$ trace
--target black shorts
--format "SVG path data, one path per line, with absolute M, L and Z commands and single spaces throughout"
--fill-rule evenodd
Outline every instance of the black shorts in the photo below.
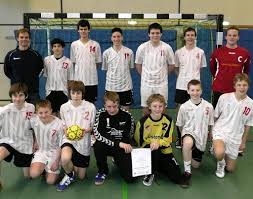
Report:
M 51 91 L 49 95 L 45 98 L 51 102 L 53 112 L 58 112 L 60 109 L 61 105 L 67 102 L 68 101 L 68 97 L 65 95 L 63 91 Z
M 133 101 L 133 95 L 132 90 L 128 90 L 128 91 L 119 92 L 115 92 L 119 95 L 120 101 L 120 105 L 123 106 L 128 106 L 132 105 Z
M 26 154 L 18 152 L 18 151 L 8 144 L 4 143 L 2 143 L 1 142 L 0 147 L 2 147 L 6 148 L 9 152 L 10 153 L 4 160 L 7 162 L 11 162 L 14 157 L 14 161 L 13 162 L 16 167 L 30 167 L 31 162 L 33 157 L 33 154 Z
M 85 86 L 85 94 L 84 98 L 85 100 L 90 102 L 93 103 L 97 100 L 97 94 L 98 86 L 97 85 L 93 85 L 91 86 Z
M 72 157 L 72 159 L 71 159 L 74 166 L 83 168 L 87 168 L 89 165 L 90 160 L 90 156 L 85 156 L 81 154 L 74 148 L 72 144 L 68 143 L 64 143 L 61 147 L 62 150 L 63 147 L 67 147 L 66 146 L 71 148 L 73 152 Z
M 215 110 L 215 108 L 218 102 L 219 98 L 222 94 L 225 94 L 223 93 L 213 91 L 212 102 L 212 104 Z
M 193 140 L 192 155 L 192 159 L 198 162 L 201 162 L 202 161 L 202 157 L 204 153 L 205 152 L 201 151 L 197 148 L 195 144 L 195 140 L 193 136 L 189 134 L 185 134 L 182 138 L 182 139 L 187 136 L 191 137 Z
M 186 90 L 182 90 L 176 89 L 175 98 L 175 102 L 178 104 L 182 104 L 189 100 L 190 99 L 190 95 L 188 94 Z

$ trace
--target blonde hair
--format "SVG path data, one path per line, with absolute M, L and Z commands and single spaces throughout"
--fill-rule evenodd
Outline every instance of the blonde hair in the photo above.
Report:
M 158 101 L 164 105 L 165 107 L 166 105 L 166 101 L 164 97 L 165 96 L 163 96 L 160 94 L 152 94 L 152 95 L 148 97 L 147 102 L 148 107 L 150 107 L 152 103 L 152 102 L 157 101 Z

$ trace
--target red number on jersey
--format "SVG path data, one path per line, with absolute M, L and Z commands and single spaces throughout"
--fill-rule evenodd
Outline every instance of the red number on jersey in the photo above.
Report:
M 90 46 L 90 52 L 93 53 L 91 52 L 95 53 L 96 49 L 95 45 L 94 47 Z
M 53 128 L 51 136 L 53 137 L 56 133 L 57 131 L 54 129 Z
M 68 63 L 64 62 L 63 63 L 62 69 L 63 67 L 63 69 L 67 69 L 68 67 Z
M 32 112 L 26 112 L 26 119 L 30 119 L 32 115 Z
M 245 107 L 244 112 L 243 110 L 243 114 L 247 116 L 250 112 L 252 110 L 248 107 Z
M 84 118 L 85 120 L 89 120 L 89 112 L 85 112 L 84 114 Z

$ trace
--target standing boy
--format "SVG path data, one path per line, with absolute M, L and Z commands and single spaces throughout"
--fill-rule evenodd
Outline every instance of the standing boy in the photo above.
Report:
M 106 75 L 106 80 L 105 91 L 112 91 L 117 92 L 120 98 L 120 104 L 122 108 L 129 110 L 132 103 L 132 82 L 130 70 L 132 68 L 134 68 L 134 59 L 132 50 L 122 45 L 123 38 L 123 34 L 121 28 L 112 28 L 112 34 L 111 39 L 113 43 L 113 46 L 104 51 L 103 56 L 103 60 L 102 69 L 107 70 Z
M 63 40 L 56 38 L 51 41 L 51 45 L 53 53 L 53 55 L 47 56 L 44 60 L 44 76 L 47 77 L 46 82 L 45 91 L 46 89 L 46 99 L 50 101 L 52 105 L 53 113 L 57 114 L 60 110 L 61 105 L 67 102 L 68 101 L 68 97 L 67 84 L 68 80 L 73 80 L 74 71 L 72 62 L 68 58 L 63 55 L 65 44 Z
M 140 89 L 141 101 L 141 105 L 143 108 L 143 114 L 145 115 L 150 113 L 147 103 L 146 103 L 149 96 L 152 94 L 158 93 L 164 96 L 167 103 L 168 97 L 168 73 L 173 70 L 175 62 L 174 61 L 174 54 L 172 49 L 170 45 L 162 41 L 161 42 L 162 30 L 162 26 L 157 23 L 149 24 L 148 33 L 150 40 L 140 45 L 137 50 L 135 62 L 137 71 L 141 76 L 141 84 Z
M 80 37 L 80 39 L 73 42 L 72 43 L 70 49 L 70 58 L 73 63 L 74 63 L 75 71 L 74 80 L 82 81 L 84 83 L 85 87 L 85 94 L 84 99 L 88 101 L 93 103 L 96 101 L 97 95 L 97 89 L 98 82 L 97 67 L 101 62 L 101 51 L 99 43 L 95 41 L 90 39 L 89 36 L 90 28 L 91 30 L 90 23 L 86 20 L 80 20 L 77 25 L 77 29 L 79 33 Z
M 177 125 L 182 133 L 182 148 L 184 164 L 184 172 L 181 184 L 182 187 L 186 188 L 190 185 L 191 171 L 191 165 L 195 168 L 199 168 L 205 149 L 208 135 L 208 131 L 214 123 L 213 117 L 214 111 L 212 105 L 201 97 L 202 91 L 201 84 L 199 80 L 190 80 L 187 87 L 188 87 L 187 91 L 190 96 L 189 100 L 181 105 L 178 113 L 176 125 Z

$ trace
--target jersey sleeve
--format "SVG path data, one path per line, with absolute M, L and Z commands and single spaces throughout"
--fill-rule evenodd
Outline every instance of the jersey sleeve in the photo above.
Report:
M 167 49 L 167 61 L 168 65 L 175 65 L 174 53 L 171 47 L 169 46 Z
M 144 49 L 143 45 L 140 45 L 137 50 L 136 53 L 135 63 L 138 64 L 143 64 L 144 54 Z
M 107 52 L 109 51 L 105 50 L 107 51 L 104 51 L 102 58 L 102 70 L 108 70 L 108 53 Z
M 74 74 L 75 70 L 74 72 L 74 66 L 72 61 L 70 59 L 69 61 L 69 65 L 67 75 L 67 80 L 74 80 Z
M 213 126 L 214 124 L 214 110 L 212 104 L 210 107 L 209 120 L 209 126 Z
M 95 55 L 95 62 L 97 63 L 101 63 L 102 62 L 101 53 L 101 49 L 99 43 L 97 43 L 97 49 Z
M 206 67 L 207 67 L 206 57 L 204 51 L 202 53 L 201 59 L 201 63 L 200 67 L 203 67 L 201 68 Z
M 48 77 L 48 71 L 47 58 L 45 58 L 44 61 L 44 66 L 43 75 L 44 77 Z
M 138 147 L 141 147 L 140 137 L 140 133 L 141 127 L 140 121 L 138 121 L 136 125 L 136 127 L 134 135 L 134 139 L 137 144 Z
M 223 96 L 220 96 L 220 97 L 216 106 L 214 113 L 214 118 L 218 118 L 220 115 L 222 111 L 222 108 L 224 108 L 223 105 Z
M 76 63 L 75 54 L 74 43 L 71 43 L 70 50 L 70 60 L 75 64 Z
M 175 67 L 180 67 L 179 55 L 177 54 L 179 54 L 177 50 L 175 53 Z
M 90 127 L 94 128 L 93 127 L 95 122 L 96 113 L 96 109 L 94 105 L 92 104 L 91 116 L 91 120 Z
M 216 49 L 212 54 L 210 60 L 210 70 L 213 77 L 215 76 L 217 68 L 216 55 L 216 51 L 217 53 Z
M 182 104 L 181 107 L 179 109 L 178 116 L 177 114 L 176 126 L 178 126 L 183 127 L 185 123 L 184 113 L 184 109 Z
M 244 63 L 244 71 L 243 72 L 247 74 L 249 74 L 250 70 L 251 58 L 250 54 L 248 52 L 248 55 Z
M 132 50 L 131 51 L 130 55 L 132 55 L 130 57 L 129 68 L 134 68 L 134 54 Z
M 253 126 L 253 112 L 252 108 L 253 106 L 251 106 L 250 115 L 250 116 L 247 120 L 245 124 L 245 125 L 249 126 Z

